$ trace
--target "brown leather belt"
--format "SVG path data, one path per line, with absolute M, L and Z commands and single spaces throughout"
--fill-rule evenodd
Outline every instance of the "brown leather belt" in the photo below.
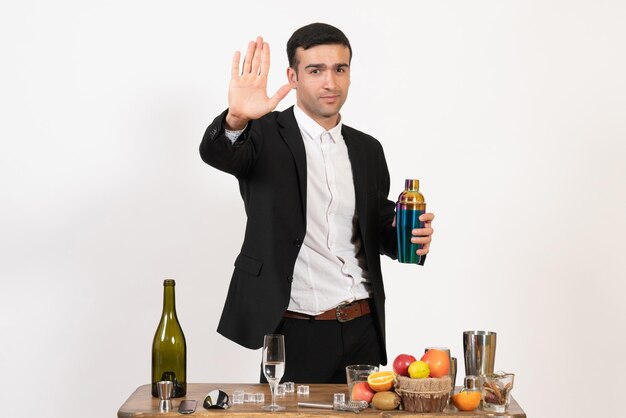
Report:
M 337 307 L 324 312 L 318 315 L 309 315 L 297 312 L 287 311 L 284 313 L 284 317 L 297 319 L 318 320 L 336 320 L 340 322 L 346 322 L 360 317 L 370 313 L 369 299 L 363 299 L 347 304 L 339 305 Z

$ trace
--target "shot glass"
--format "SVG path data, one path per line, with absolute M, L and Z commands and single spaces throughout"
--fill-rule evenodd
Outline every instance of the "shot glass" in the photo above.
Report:
M 483 409 L 490 412 L 502 413 L 505 412 L 510 402 L 510 393 L 513 387 L 514 378 L 514 374 L 510 373 L 499 372 L 483 375 L 482 378 L 482 387 Z
M 309 394 L 309 386 L 307 385 L 298 385 L 297 388 L 297 395 L 302 396 L 308 396 Z
M 279 384 L 276 388 L 276 394 L 274 394 L 278 397 L 284 397 L 286 392 L 286 389 L 285 384 Z
M 294 382 L 286 382 L 284 383 L 285 387 L 285 392 L 288 393 L 294 393 L 295 391 L 295 386 Z

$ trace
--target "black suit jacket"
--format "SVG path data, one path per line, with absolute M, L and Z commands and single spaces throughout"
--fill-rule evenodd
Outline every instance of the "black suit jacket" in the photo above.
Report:
M 246 129 L 233 145 L 224 134 L 224 121 L 227 111 L 218 116 L 207 128 L 200 147 L 201 158 L 210 165 L 237 177 L 247 217 L 244 242 L 236 261 L 226 301 L 218 328 L 218 332 L 243 346 L 254 349 L 262 347 L 264 335 L 275 331 L 289 303 L 294 265 L 306 233 L 307 169 L 305 149 L 302 137 L 291 107 L 283 112 L 273 112 L 249 123 Z M 343 124 L 342 131 L 352 168 L 359 230 L 373 292 L 373 309 L 380 338 L 382 363 L 386 365 L 385 332 L 385 295 L 380 264 L 380 254 L 385 254 L 393 258 L 397 257 L 397 240 L 392 223 L 395 211 L 395 203 L 387 199 L 390 185 L 388 170 L 382 147 L 376 139 Z

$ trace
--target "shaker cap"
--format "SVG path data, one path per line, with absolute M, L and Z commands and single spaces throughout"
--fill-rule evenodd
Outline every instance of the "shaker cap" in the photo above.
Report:
M 405 190 L 409 190 L 418 191 L 419 189 L 419 180 L 417 179 L 406 179 L 405 182 Z
M 474 375 L 469 375 L 464 377 L 464 385 L 465 389 L 472 390 L 478 390 L 480 386 L 479 381 L 479 377 Z

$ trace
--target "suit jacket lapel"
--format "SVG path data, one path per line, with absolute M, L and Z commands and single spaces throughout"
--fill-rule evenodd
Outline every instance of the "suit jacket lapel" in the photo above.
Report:
M 279 131 L 282 138 L 286 143 L 294 157 L 300 190 L 301 205 L 303 210 L 302 217 L 306 220 L 307 169 L 306 160 L 306 153 L 302 137 L 294 115 L 292 106 L 279 114 L 277 120 L 279 127 Z
M 342 135 L 346 144 L 351 165 L 353 177 L 353 181 L 355 190 L 355 203 L 359 226 L 362 238 L 364 239 L 366 232 L 366 226 L 367 222 L 365 222 L 367 211 L 367 173 L 365 152 L 363 148 L 358 146 L 358 139 L 350 135 L 349 130 L 344 127 L 342 129 Z

